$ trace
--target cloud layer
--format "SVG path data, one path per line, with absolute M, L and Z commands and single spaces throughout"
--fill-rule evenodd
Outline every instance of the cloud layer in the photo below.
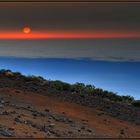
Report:
M 28 26 L 32 28 L 32 32 L 48 32 L 52 31 L 57 32 L 57 31 L 61 32 L 65 31 L 78 32 L 85 31 L 90 32 L 102 32 L 109 33 L 107 32 L 129 33 L 140 34 L 140 3 L 81 3 L 18 3 L 0 3 L 0 33 L 7 32 L 22 32 L 23 27 Z M 0 40 L 0 56 L 7 57 L 22 57 L 35 58 L 39 57 L 48 58 L 66 58 L 79 59 L 83 58 L 92 59 L 115 61 L 140 61 L 140 39 L 136 38 L 123 38 L 119 39 L 63 39 L 29 40 Z M 3 36 L 3 34 L 0 35 Z
M 39 58 L 66 58 L 79 59 L 84 58 L 91 59 L 117 61 L 140 61 L 140 39 L 91 39 L 93 40 L 87 39 L 83 40 L 79 39 L 69 39 L 59 40 L 61 39 L 53 40 L 55 39 L 52 39 L 48 40 L 14 40 L 8 41 L 6 40 L 0 41 L 0 56 L 7 57 L 18 57 Z

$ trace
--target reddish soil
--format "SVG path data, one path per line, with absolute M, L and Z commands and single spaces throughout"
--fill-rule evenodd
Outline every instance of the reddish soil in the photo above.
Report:
M 62 123 L 58 121 L 51 120 L 51 122 L 55 123 L 55 127 L 57 130 L 68 131 L 68 130 L 73 131 L 72 137 L 116 137 L 127 137 L 136 138 L 140 137 L 140 127 L 136 125 L 126 121 L 123 121 L 108 115 L 106 115 L 97 109 L 79 105 L 77 104 L 64 101 L 60 101 L 60 100 L 53 97 L 40 95 L 40 94 L 29 92 L 25 92 L 23 91 L 5 88 L 3 90 L 1 87 L 0 92 L 0 98 L 10 101 L 11 104 L 15 104 L 18 106 L 16 107 L 21 106 L 25 107 L 30 106 L 30 107 L 35 109 L 35 110 L 43 112 L 46 108 L 57 114 L 63 115 L 61 114 L 63 114 L 67 117 L 75 121 L 75 127 L 71 127 L 70 124 Z M 15 122 L 14 120 L 15 116 L 20 114 L 22 120 L 30 120 L 35 123 L 43 125 L 45 123 L 47 126 L 48 122 L 47 123 L 48 119 L 47 117 L 36 117 L 31 114 L 31 112 L 23 109 L 19 109 L 11 106 L 5 106 L 4 109 L 8 112 L 14 111 L 18 114 L 6 115 L 0 115 L 0 123 L 1 125 L 5 125 L 7 127 L 13 128 L 15 135 L 15 137 L 31 137 L 42 138 L 46 137 L 46 133 L 42 131 L 40 131 L 35 128 L 22 123 Z M 92 132 L 88 133 L 87 132 L 82 130 L 78 130 L 83 125 L 90 129 L 91 129 Z M 56 137 L 58 136 L 51 135 L 51 134 L 47 137 Z M 0 135 L 0 137 L 6 137 L 1 135 Z M 70 137 L 70 135 L 69 135 L 65 137 Z M 77 132 L 77 130 L 80 131 L 81 132 Z

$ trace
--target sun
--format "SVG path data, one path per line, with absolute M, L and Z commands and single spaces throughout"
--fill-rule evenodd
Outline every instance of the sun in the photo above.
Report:
M 23 30 L 23 32 L 27 34 L 31 32 L 31 31 L 30 27 L 24 27 Z

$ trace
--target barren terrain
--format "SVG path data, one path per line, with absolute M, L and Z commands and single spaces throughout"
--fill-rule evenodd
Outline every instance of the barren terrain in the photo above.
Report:
M 0 88 L 0 138 L 7 137 L 14 137 L 18 138 L 20 137 L 24 138 L 31 137 L 37 138 L 56 137 L 61 137 L 65 138 L 72 137 L 92 137 L 96 138 L 113 137 L 127 137 L 136 138 L 140 137 L 140 126 L 133 123 L 116 118 L 106 114 L 105 112 L 101 111 L 95 107 L 91 107 L 85 106 L 71 102 L 63 101 L 59 99 L 52 96 L 46 96 L 33 92 L 18 90 L 11 88 Z

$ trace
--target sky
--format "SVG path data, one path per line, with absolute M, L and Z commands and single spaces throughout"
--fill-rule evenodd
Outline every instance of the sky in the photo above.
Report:
M 140 64 L 140 3 L 101 2 L 86 3 L 58 2 L 53 3 L 41 2 L 0 2 L 0 68 L 10 69 L 14 71 L 19 71 L 26 75 L 31 74 L 40 75 L 46 78 L 61 80 L 72 83 L 77 82 L 82 82 L 95 85 L 95 86 L 121 94 L 134 96 L 136 98 L 140 98 L 140 87 L 139 89 L 140 82 L 139 78 Z M 28 33 L 23 32 L 25 27 L 29 27 L 31 31 Z

